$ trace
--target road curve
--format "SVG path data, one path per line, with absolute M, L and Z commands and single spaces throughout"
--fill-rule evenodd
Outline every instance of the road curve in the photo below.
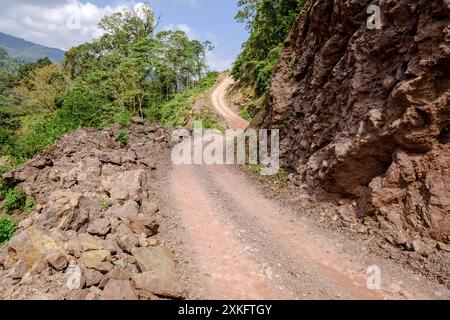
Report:
M 241 129 L 245 130 L 249 125 L 250 123 L 244 119 L 234 113 L 229 107 L 226 100 L 226 95 L 227 89 L 235 82 L 231 77 L 227 77 L 226 79 L 221 82 L 213 92 L 211 98 L 214 107 L 218 114 L 222 116 L 226 121 L 229 128 L 234 129 Z
M 166 205 L 163 209 L 173 221 L 174 231 L 171 238 L 180 246 L 178 261 L 186 280 L 191 298 L 196 299 L 397 299 L 437 299 L 436 294 L 441 288 L 421 277 L 413 274 L 401 266 L 370 255 L 365 241 L 349 239 L 337 239 L 335 235 L 324 230 L 314 221 L 304 216 L 295 209 L 265 197 L 260 187 L 232 166 L 218 165 L 177 165 L 168 174 L 167 186 L 161 193 Z M 227 77 L 214 91 L 211 98 L 217 112 L 225 118 L 230 128 L 245 129 L 249 124 L 231 111 L 226 102 L 225 91 L 234 81 Z M 373 290 L 368 287 L 367 269 L 379 265 L 382 272 L 382 283 L 380 288 Z

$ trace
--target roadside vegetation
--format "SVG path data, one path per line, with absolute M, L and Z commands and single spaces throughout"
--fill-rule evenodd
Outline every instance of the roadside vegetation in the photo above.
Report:
M 223 128 L 219 123 L 216 116 L 211 109 L 206 106 L 202 106 L 199 110 L 195 110 L 194 105 L 198 101 L 205 96 L 205 100 L 209 100 L 209 91 L 216 83 L 220 74 L 216 72 L 209 72 L 206 77 L 197 84 L 194 88 L 175 95 L 170 101 L 162 105 L 160 112 L 156 117 L 163 125 L 172 127 L 185 126 L 194 121 L 202 121 L 204 128 L 211 129 L 217 129 L 222 130 Z M 155 117 L 155 115 L 149 115 L 149 117 Z
M 42 59 L 34 63 L 21 65 L 8 56 L 5 50 L 0 50 L 0 156 L 8 156 L 14 165 L 20 164 L 40 152 L 53 143 L 62 135 L 79 127 L 91 127 L 100 128 L 116 123 L 127 127 L 133 115 L 148 116 L 151 120 L 171 124 L 166 113 L 172 100 L 174 108 L 179 109 L 184 97 L 194 94 L 208 83 L 206 53 L 212 48 L 210 43 L 189 39 L 183 31 L 168 31 L 156 32 L 157 19 L 149 6 L 144 5 L 103 18 L 99 25 L 105 31 L 103 36 L 91 42 L 72 48 L 66 52 L 64 64 L 60 65 L 52 64 L 49 59 Z
M 8 165 L 0 166 L 0 239 L 0 245 L 5 243 L 13 236 L 17 226 L 17 224 L 20 219 L 19 217 L 31 213 L 35 208 L 35 201 L 32 197 L 28 197 L 24 191 L 17 187 L 10 187 L 2 177 L 4 173 L 8 172 L 12 167 Z
M 248 120 L 252 118 L 257 110 L 265 103 L 271 84 L 272 75 L 283 49 L 283 44 L 294 23 L 297 16 L 307 2 L 307 0 L 239 0 L 238 3 L 240 9 L 235 19 L 240 22 L 245 24 L 250 34 L 249 38 L 245 44 L 241 53 L 235 62 L 231 72 L 233 77 L 239 81 L 242 88 L 251 87 L 253 92 L 249 96 L 251 101 L 248 105 L 244 107 L 241 116 Z

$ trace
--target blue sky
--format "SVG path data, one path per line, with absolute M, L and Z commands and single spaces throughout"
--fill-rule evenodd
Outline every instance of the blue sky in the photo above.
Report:
M 215 49 L 208 59 L 211 65 L 215 69 L 223 70 L 230 67 L 232 63 L 241 50 L 241 46 L 248 36 L 245 26 L 235 21 L 234 17 L 237 11 L 237 0 L 108 0 L 43 0 L 39 1 L 25 0 L 0 0 L 0 31 L 41 44 L 62 49 L 66 49 L 90 40 L 99 35 L 97 24 L 102 16 L 110 14 L 124 6 L 132 6 L 140 2 L 148 2 L 154 10 L 156 15 L 162 18 L 158 29 L 180 29 L 187 32 L 190 37 L 203 41 L 208 40 L 213 42 Z M 74 13 L 81 16 L 81 22 L 78 28 L 73 28 L 68 24 Z

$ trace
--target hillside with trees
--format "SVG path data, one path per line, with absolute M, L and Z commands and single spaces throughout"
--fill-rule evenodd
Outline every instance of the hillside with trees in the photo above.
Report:
M 202 43 L 196 40 L 191 40 L 183 31 L 155 31 L 157 20 L 151 8 L 147 5 L 117 13 L 102 19 L 99 25 L 104 32 L 102 37 L 68 50 L 62 65 L 53 64 L 48 58 L 16 68 L 9 62 L 11 58 L 4 58 L 5 70 L 3 77 L 9 76 L 7 88 L 3 88 L 1 103 L 2 121 L 12 124 L 7 126 L 2 126 L 3 131 L 0 149 L 4 155 L 9 155 L 16 163 L 20 163 L 41 151 L 65 133 L 81 126 L 100 127 L 114 123 L 128 124 L 133 115 L 145 116 L 154 121 L 161 121 L 161 107 L 175 95 L 192 88 L 207 75 L 206 53 L 213 48 L 209 42 Z
M 307 1 L 305 0 L 265 0 L 261 1 L 253 0 L 239 0 L 238 3 L 240 9 L 236 17 L 237 21 L 245 24 L 250 34 L 249 38 L 243 46 L 243 50 L 233 65 L 232 74 L 235 78 L 242 82 L 242 85 L 249 85 L 254 87 L 256 96 L 259 97 L 268 93 L 273 71 L 277 63 L 283 48 L 283 44 L 292 27 L 297 16 Z
M 24 63 L 31 63 L 47 57 L 54 63 L 61 63 L 64 59 L 64 51 L 56 48 L 51 48 L 41 45 L 19 38 L 0 32 L 0 47 L 4 48 L 8 53 L 12 57 Z

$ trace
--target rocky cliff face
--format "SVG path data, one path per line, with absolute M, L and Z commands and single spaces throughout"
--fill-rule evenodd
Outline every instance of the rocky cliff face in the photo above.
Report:
M 285 45 L 285 50 L 274 75 L 269 109 L 265 117 L 264 127 L 279 127 L 282 132 L 282 151 L 284 164 L 296 171 L 298 179 L 310 186 L 358 198 L 360 216 L 374 214 L 381 228 L 392 232 L 398 244 L 403 244 L 420 236 L 425 240 L 432 238 L 444 244 L 450 242 L 450 76 L 450 0 L 421 1 L 413 0 L 312 0 L 297 21 Z M 367 9 L 372 3 L 381 7 L 382 29 L 370 31 L 367 26 Z

